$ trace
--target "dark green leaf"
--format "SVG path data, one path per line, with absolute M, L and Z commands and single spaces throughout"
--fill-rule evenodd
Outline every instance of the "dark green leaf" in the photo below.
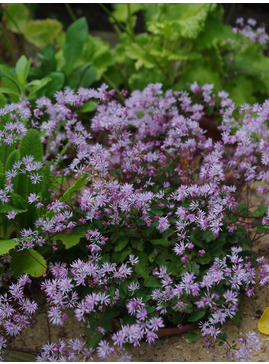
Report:
M 169 245 L 169 241 L 167 239 L 163 238 L 159 239 L 153 239 L 152 241 L 154 244 L 155 246 L 155 244 L 164 246 L 168 246 Z
M 114 250 L 116 252 L 122 251 L 126 246 L 127 245 L 129 240 L 128 237 L 124 236 L 117 239 L 116 244 Z
M 15 277 L 18 278 L 23 274 L 26 273 L 34 277 L 39 277 L 46 273 L 47 265 L 45 259 L 36 251 L 32 249 L 29 249 L 28 251 L 15 254 L 12 254 L 11 267 L 13 271 Z
M 63 52 L 65 59 L 65 71 L 67 75 L 70 75 L 76 62 L 81 54 L 83 46 L 88 34 L 88 27 L 87 22 L 85 16 L 76 21 L 71 25 L 69 27 L 66 34 L 66 38 L 65 43 L 63 48 Z
M 204 317 L 206 313 L 207 312 L 202 310 L 198 310 L 194 312 L 188 317 L 188 321 L 190 322 L 194 322 L 198 321 L 203 317 Z
M 192 341 L 197 341 L 199 338 L 200 337 L 198 333 L 191 331 L 189 332 L 186 334 L 185 333 L 185 338 L 188 340 L 194 342 Z

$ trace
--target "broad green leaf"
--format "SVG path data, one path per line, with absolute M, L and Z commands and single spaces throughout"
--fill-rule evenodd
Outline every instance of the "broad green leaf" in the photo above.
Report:
M 24 28 L 24 33 L 27 40 L 32 43 L 36 46 L 42 49 L 49 43 L 52 43 L 56 37 L 62 30 L 62 24 L 58 21 L 54 19 L 47 19 L 43 20 L 32 20 L 27 23 Z
M 148 287 L 161 287 L 162 285 L 160 281 L 157 277 L 151 276 L 145 281 L 145 286 Z
M 13 167 L 14 163 L 20 160 L 20 155 L 19 150 L 15 150 L 13 151 L 8 155 L 6 163 L 6 171 L 11 170 Z
M 11 249 L 15 248 L 18 244 L 18 242 L 14 239 L 10 239 L 6 240 L 0 240 L 0 255 L 3 255 L 8 253 Z
M 24 252 L 20 252 L 15 255 L 15 254 L 12 255 L 11 266 L 12 269 L 15 277 L 18 278 L 24 273 L 28 274 L 33 277 L 39 277 L 46 273 L 47 267 L 46 261 L 45 260 L 42 255 L 37 252 L 36 250 L 30 249 L 28 251 Z
M 11 152 L 12 153 L 15 149 L 15 148 L 14 144 L 13 144 L 9 146 L 3 143 L 0 143 L 0 160 L 4 166 L 5 164 L 7 159 Z
M 50 79 L 49 83 L 45 86 L 46 94 L 47 95 L 51 97 L 58 91 L 63 88 L 65 80 L 65 78 L 64 73 L 60 72 L 50 72 L 48 76 Z
M 69 78 L 69 86 L 72 88 L 76 89 L 80 87 L 89 87 L 96 79 L 96 72 L 94 68 L 92 67 L 90 63 L 88 63 L 82 67 L 77 70 L 73 72 Z
M 96 110 L 96 103 L 93 101 L 89 101 L 84 104 L 83 105 L 79 110 L 81 111 L 79 112 L 86 113 L 91 112 Z
M 188 38 L 193 39 L 197 37 L 204 27 L 206 19 L 209 13 L 215 9 L 217 5 L 215 4 L 195 4 L 187 3 L 181 4 L 168 4 L 158 4 L 157 12 L 151 17 L 154 19 L 147 23 L 147 29 L 154 34 L 168 37 L 173 40 L 180 38 Z M 149 4 L 144 4 L 144 10 L 148 11 Z
M 0 72 L 13 83 L 16 87 L 19 93 L 21 90 L 21 88 L 19 83 L 18 82 L 17 78 L 15 74 L 8 66 L 4 65 L 0 65 Z
M 40 134 L 37 130 L 33 129 L 29 129 L 26 134 L 22 139 L 20 143 L 19 148 L 20 156 L 21 158 L 26 156 L 29 155 L 33 156 L 35 161 L 43 161 L 43 146 L 40 139 Z
M 70 199 L 74 194 L 74 193 L 78 191 L 85 185 L 87 180 L 89 176 L 88 174 L 84 174 L 67 190 L 59 200 L 61 202 L 65 201 L 69 201 Z
M 138 252 L 137 255 L 139 259 L 139 263 L 135 265 L 135 270 L 136 274 L 137 274 L 147 279 L 149 276 L 149 270 L 147 269 L 148 263 L 148 258 L 147 254 L 146 254 L 142 252 Z
M 81 238 L 85 236 L 86 232 L 84 230 L 80 229 L 74 229 L 71 233 L 67 235 L 65 234 L 58 234 L 53 238 L 56 240 L 58 239 L 62 241 L 67 249 L 69 249 L 78 244 Z
M 42 66 L 43 70 L 48 72 L 53 72 L 56 70 L 56 66 L 55 51 L 54 46 L 50 43 L 46 45 L 47 46 L 43 49 L 43 53 L 42 54 L 38 54 L 38 58 L 42 61 Z
M 199 334 L 193 331 L 192 331 L 188 332 L 188 333 L 184 335 L 186 339 L 193 342 L 193 341 L 197 341 L 199 338 L 200 337 Z
M 12 206 L 15 206 L 17 208 L 22 210 L 22 211 L 26 209 L 27 212 L 27 200 L 23 198 L 20 194 L 16 193 L 12 193 L 11 199 L 12 203 Z
M 13 32 L 22 33 L 24 32 L 24 29 L 30 18 L 30 13 L 28 9 L 24 4 L 20 3 L 10 3 L 6 9 L 4 11 L 5 20 L 7 28 Z
M 65 71 L 67 75 L 70 75 L 76 62 L 78 59 L 82 51 L 84 43 L 87 37 L 88 33 L 88 27 L 87 22 L 85 16 L 71 24 L 67 30 L 65 43 L 63 48 L 63 52 L 65 59 Z
M 198 310 L 194 312 L 188 317 L 188 321 L 190 322 L 194 322 L 198 321 L 203 317 L 204 317 L 206 313 L 207 312 L 202 310 Z
M 27 79 L 28 74 L 30 69 L 31 63 L 31 57 L 28 61 L 27 58 L 23 55 L 22 55 L 17 62 L 15 68 L 16 74 L 19 82 L 22 87 L 25 83 Z
M 112 255 L 112 261 L 114 261 L 116 263 L 121 263 L 125 261 L 128 256 L 132 253 L 132 250 L 130 246 L 126 247 L 126 248 L 119 252 L 114 252 Z
M 26 87 L 33 86 L 30 91 L 28 97 L 30 99 L 31 99 L 33 95 L 34 95 L 47 84 L 51 81 L 51 78 L 49 77 L 45 77 L 39 80 L 34 80 L 27 84 Z
M 117 239 L 116 244 L 114 250 L 116 252 L 122 251 L 128 243 L 129 241 L 128 237 L 124 236 Z
M 20 93 L 15 91 L 14 90 L 14 89 L 9 88 L 5 87 L 1 87 L 0 89 L 0 93 L 11 95 L 13 95 L 17 97 L 19 97 Z
M 9 213 L 10 212 L 14 211 L 18 214 L 22 213 L 27 212 L 27 209 L 25 209 L 17 208 L 12 205 L 8 203 L 2 204 L 1 202 L 0 204 L 0 213 L 5 214 Z

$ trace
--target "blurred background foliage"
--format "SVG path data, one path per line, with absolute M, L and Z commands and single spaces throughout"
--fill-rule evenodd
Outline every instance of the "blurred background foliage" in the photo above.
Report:
M 236 103 L 249 103 L 260 102 L 269 97 L 269 60 L 267 46 L 254 43 L 233 32 L 232 27 L 237 15 L 247 15 L 251 10 L 253 17 L 257 16 L 261 26 L 264 22 L 262 4 L 232 4 L 69 4 L 1 4 L 0 48 L 1 94 L 0 103 L 4 105 L 6 98 L 16 101 L 25 94 L 31 101 L 43 95 L 52 96 L 55 92 L 64 88 L 96 87 L 104 82 L 118 91 L 123 88 L 129 90 L 142 89 L 150 82 L 161 82 L 165 89 L 185 90 L 196 80 L 199 84 L 213 83 L 215 92 L 221 89 L 227 90 Z M 16 65 L 21 56 L 25 56 L 30 65 L 22 85 L 17 78 Z M 251 6 L 255 6 L 254 15 Z

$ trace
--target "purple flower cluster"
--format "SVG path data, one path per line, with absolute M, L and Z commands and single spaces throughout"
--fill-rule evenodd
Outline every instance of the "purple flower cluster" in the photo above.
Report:
M 251 255 L 242 251 L 241 241 L 227 242 L 226 256 L 209 255 L 216 239 L 224 232 L 231 233 L 246 223 L 237 209 L 242 188 L 252 182 L 268 180 L 269 174 L 269 130 L 267 125 L 269 103 L 236 106 L 224 90 L 215 95 L 211 84 L 200 86 L 195 82 L 191 87 L 191 93 L 168 90 L 163 93 L 161 84 L 151 84 L 142 91 L 135 91 L 123 101 L 118 101 L 113 93 L 104 84 L 97 90 L 80 88 L 77 93 L 67 90 L 56 93 L 56 103 L 45 97 L 38 99 L 34 107 L 24 102 L 6 106 L 0 113 L 10 121 L 4 124 L 0 137 L 4 145 L 15 147 L 27 130 L 21 120 L 28 120 L 33 128 L 38 129 L 45 152 L 43 161 L 36 161 L 30 153 L 14 163 L 12 168 L 4 171 L 4 185 L 0 191 L 0 201 L 9 225 L 16 230 L 17 252 L 44 247 L 51 248 L 51 254 L 62 247 L 60 241 L 78 228 L 87 253 L 84 260 L 78 258 L 68 265 L 62 262 L 51 264 L 41 283 L 41 293 L 45 299 L 49 323 L 62 327 L 68 318 L 65 310 L 74 309 L 76 319 L 89 325 L 88 320 L 93 318 L 99 323 L 98 330 L 102 337 L 106 334 L 110 335 L 112 344 L 102 338 L 97 347 L 97 354 L 103 360 L 118 351 L 124 355 L 123 344 L 128 343 L 137 346 L 142 339 L 151 344 L 158 338 L 157 331 L 164 326 L 163 317 L 172 310 L 177 313 L 190 314 L 196 309 L 204 310 L 207 316 L 200 324 L 202 334 L 216 337 L 220 332 L 220 326 L 237 314 L 240 294 L 252 295 L 256 284 L 266 285 L 269 280 L 269 267 L 263 259 L 253 260 Z M 158 241 L 167 245 L 167 251 L 176 259 L 180 270 L 176 274 L 161 264 L 156 264 L 149 274 L 157 283 L 146 298 L 138 294 L 143 282 L 136 278 L 136 266 L 140 264 L 136 248 L 119 263 L 105 260 L 103 254 L 113 251 L 113 233 L 123 231 L 129 236 L 134 230 L 138 238 L 152 232 L 158 237 L 154 251 L 158 249 Z M 0 343 L 4 349 L 8 337 L 18 335 L 29 322 L 28 317 L 36 312 L 37 304 L 24 297 L 23 287 L 29 282 L 28 276 L 23 276 L 9 287 L 8 293 L 0 297 L 0 320 L 2 335 Z M 77 360 L 90 358 L 92 353 L 79 339 L 45 345 L 38 360 Z M 22 175 L 27 177 L 31 189 L 25 199 L 29 207 L 40 212 L 32 226 L 18 228 L 19 214 L 8 209 L 10 201 L 21 191 L 15 189 L 15 179 Z M 124 324 L 113 334 L 101 326 L 102 315 L 119 305 L 133 320 L 131 324 Z M 201 122 L 213 107 L 219 119 L 220 142 L 208 137 Z M 266 212 L 247 223 L 249 227 L 263 227 L 269 224 L 269 210 L 267 201 Z M 84 102 L 96 101 L 96 112 L 90 121 L 79 111 Z M 50 186 L 49 196 L 38 189 L 39 182 L 43 181 L 45 169 L 55 183 Z M 193 239 L 193 232 L 209 233 L 209 242 L 205 247 Z M 70 175 L 77 180 L 71 188 L 68 184 Z M 75 189 L 82 176 L 85 184 Z M 205 264 L 206 270 L 199 272 L 199 264 Z M 79 293 L 84 287 L 86 291 L 82 298 Z M 264 193 L 264 188 L 260 186 L 257 191 Z M 257 38 L 264 42 L 264 35 Z
M 246 25 L 243 18 L 238 18 L 236 21 L 237 26 L 233 28 L 233 32 L 236 34 L 238 33 L 249 39 L 250 39 L 251 42 L 256 43 L 256 42 L 262 45 L 266 44 L 268 41 L 268 35 L 266 32 L 264 27 L 260 27 L 256 28 L 255 27 L 257 23 L 255 19 L 250 18 L 247 20 L 247 24 Z

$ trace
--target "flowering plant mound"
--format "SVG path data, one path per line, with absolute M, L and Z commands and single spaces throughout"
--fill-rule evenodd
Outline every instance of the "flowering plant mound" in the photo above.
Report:
M 3 292 L 0 297 L 1 329 L 1 347 L 5 349 L 12 337 L 18 335 L 40 308 L 46 308 L 48 319 L 53 325 L 63 326 L 68 317 L 68 309 L 73 309 L 77 320 L 85 322 L 85 333 L 88 337 L 87 344 L 78 339 L 68 342 L 50 343 L 44 346 L 38 360 L 77 360 L 90 358 L 96 345 L 98 356 L 103 359 L 116 352 L 123 353 L 123 344 L 129 343 L 137 346 L 142 339 L 151 344 L 158 338 L 158 330 L 168 324 L 181 325 L 191 322 L 198 322 L 202 334 L 225 340 L 219 327 L 228 319 L 238 319 L 240 298 L 243 293 L 250 297 L 257 285 L 265 285 L 269 279 L 269 267 L 262 258 L 255 258 L 252 252 L 252 245 L 258 237 L 268 232 L 269 208 L 261 205 L 253 214 L 240 199 L 241 191 L 254 181 L 264 181 L 268 178 L 269 152 L 267 119 L 269 104 L 236 107 L 226 92 L 212 93 L 213 86 L 194 83 L 191 88 L 192 94 L 185 92 L 162 91 L 161 84 L 151 84 L 142 91 L 135 91 L 128 97 L 124 90 L 119 101 L 104 84 L 97 90 L 80 88 L 76 94 L 69 89 L 55 94 L 56 103 L 45 97 L 39 98 L 33 106 L 26 101 L 5 106 L 1 111 L 1 161 L 0 188 L 1 237 L 0 252 L 2 256 Z M 199 125 L 204 116 L 220 122 L 221 141 L 213 141 Z M 28 286 L 33 279 L 41 287 L 36 297 L 30 296 Z M 112 318 L 118 318 L 118 331 L 113 331 Z M 94 103 L 96 110 L 88 114 L 84 111 Z M 188 339 L 195 340 L 199 335 L 189 332 Z M 258 187 L 260 193 L 266 193 L 265 187 Z M 247 233 L 255 228 L 255 235 Z

